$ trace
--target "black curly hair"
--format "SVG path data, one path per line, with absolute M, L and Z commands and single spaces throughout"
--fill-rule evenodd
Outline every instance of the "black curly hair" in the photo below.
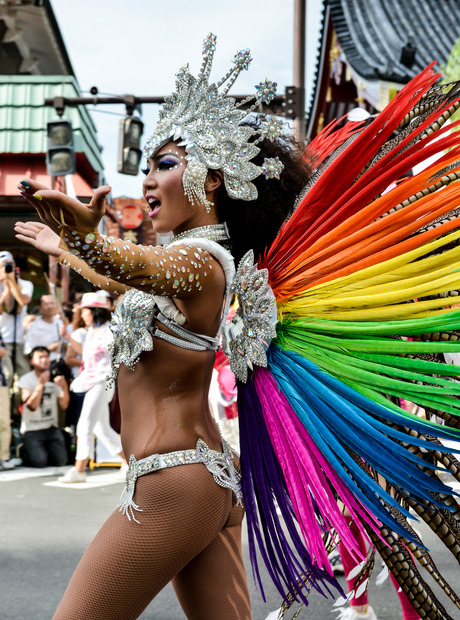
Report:
M 218 197 L 218 211 L 219 221 L 227 223 L 231 240 L 231 251 L 236 264 L 249 249 L 253 249 L 256 260 L 272 242 L 276 236 L 282 224 L 291 213 L 296 199 L 311 175 L 311 170 L 302 156 L 302 150 L 292 137 L 285 136 L 272 141 L 265 139 L 256 145 L 260 148 L 259 154 L 250 161 L 260 166 L 265 158 L 279 157 L 285 168 L 278 179 L 266 179 L 262 174 L 253 181 L 258 191 L 258 198 L 253 201 L 236 200 L 229 197 L 222 184 Z M 262 117 L 242 123 L 258 129 Z

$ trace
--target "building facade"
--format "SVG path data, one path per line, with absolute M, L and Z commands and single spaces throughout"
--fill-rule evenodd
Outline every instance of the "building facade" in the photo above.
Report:
M 65 177 L 52 178 L 46 173 L 47 122 L 59 118 L 54 108 L 44 104 L 45 98 L 82 96 L 49 0 L 6 0 L 0 6 L 0 249 L 7 249 L 13 253 L 24 278 L 32 280 L 35 286 L 35 297 L 48 290 L 48 279 L 63 285 L 63 299 L 67 298 L 69 290 L 69 273 L 61 270 L 43 254 L 18 241 L 14 235 L 14 223 L 18 220 L 37 220 L 35 212 L 18 193 L 17 184 L 25 177 L 31 177 L 49 187 L 54 186 L 84 201 L 90 201 L 94 188 L 104 182 L 104 172 L 96 129 L 91 117 L 84 106 L 66 108 L 64 118 L 72 122 L 76 163 L 76 173 Z M 86 284 L 76 279 L 77 287 L 84 288 Z

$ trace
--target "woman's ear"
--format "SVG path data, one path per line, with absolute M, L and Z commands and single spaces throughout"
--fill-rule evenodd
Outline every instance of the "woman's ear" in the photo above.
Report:
M 223 180 L 223 176 L 221 172 L 217 170 L 209 170 L 206 179 L 204 187 L 206 192 L 213 192 L 222 184 Z

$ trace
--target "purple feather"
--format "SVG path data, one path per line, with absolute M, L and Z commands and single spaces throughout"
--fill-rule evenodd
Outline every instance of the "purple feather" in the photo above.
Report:
M 297 600 L 301 599 L 308 605 L 305 595 L 298 587 L 298 580 L 305 575 L 309 578 L 313 587 L 323 595 L 331 594 L 330 584 L 342 594 L 342 590 L 335 578 L 314 564 L 299 533 L 284 477 L 279 463 L 273 450 L 254 382 L 251 377 L 246 385 L 238 383 L 238 404 L 240 431 L 242 486 L 247 518 L 250 556 L 254 576 L 258 583 L 263 597 L 265 598 L 257 560 L 256 542 L 269 574 L 276 587 L 285 600 L 287 591 Z M 281 524 L 277 511 L 278 506 L 284 521 L 284 530 Z

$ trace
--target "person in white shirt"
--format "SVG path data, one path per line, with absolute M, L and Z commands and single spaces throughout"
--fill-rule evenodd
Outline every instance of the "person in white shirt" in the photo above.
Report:
M 30 370 L 30 366 L 23 352 L 23 320 L 27 313 L 27 305 L 30 301 L 33 293 L 33 283 L 23 279 L 18 276 L 14 259 L 11 253 L 3 250 L 0 254 L 0 332 L 7 350 L 7 354 L 3 360 L 4 371 L 9 387 L 11 387 L 15 372 L 19 378 Z
M 56 298 L 50 294 L 45 294 L 40 297 L 38 308 L 40 315 L 32 322 L 25 335 L 24 352 L 27 356 L 36 346 L 44 346 L 50 351 L 50 359 L 54 360 L 62 356 L 62 350 L 64 326 L 62 320 L 56 317 L 58 310 Z
M 83 403 L 76 430 L 77 438 L 77 444 L 75 464 L 59 481 L 66 483 L 85 482 L 86 478 L 85 470 L 89 460 L 94 458 L 94 434 L 104 444 L 112 456 L 119 455 L 123 463 L 120 473 L 125 474 L 127 470 L 127 465 L 119 436 L 110 425 L 109 405 L 114 393 L 114 387 L 107 388 L 106 380 L 111 370 L 110 358 L 108 347 L 113 338 L 110 328 L 111 306 L 110 302 L 102 292 L 84 293 L 80 306 L 82 310 L 82 318 L 88 328 L 83 347 L 79 344 L 75 338 L 71 337 L 71 345 L 77 353 L 82 355 L 83 365 L 82 370 L 70 387 L 74 393 L 84 393 Z
M 23 436 L 23 444 L 21 454 L 25 465 L 33 467 L 44 467 L 48 465 L 64 466 L 67 462 L 67 451 L 64 438 L 58 423 L 58 403 L 64 409 L 69 405 L 69 393 L 65 377 L 58 375 L 51 381 L 50 376 L 50 356 L 47 347 L 38 346 L 31 351 L 31 365 L 33 370 L 21 377 L 18 384 L 21 389 L 21 394 L 23 405 L 21 432 Z

